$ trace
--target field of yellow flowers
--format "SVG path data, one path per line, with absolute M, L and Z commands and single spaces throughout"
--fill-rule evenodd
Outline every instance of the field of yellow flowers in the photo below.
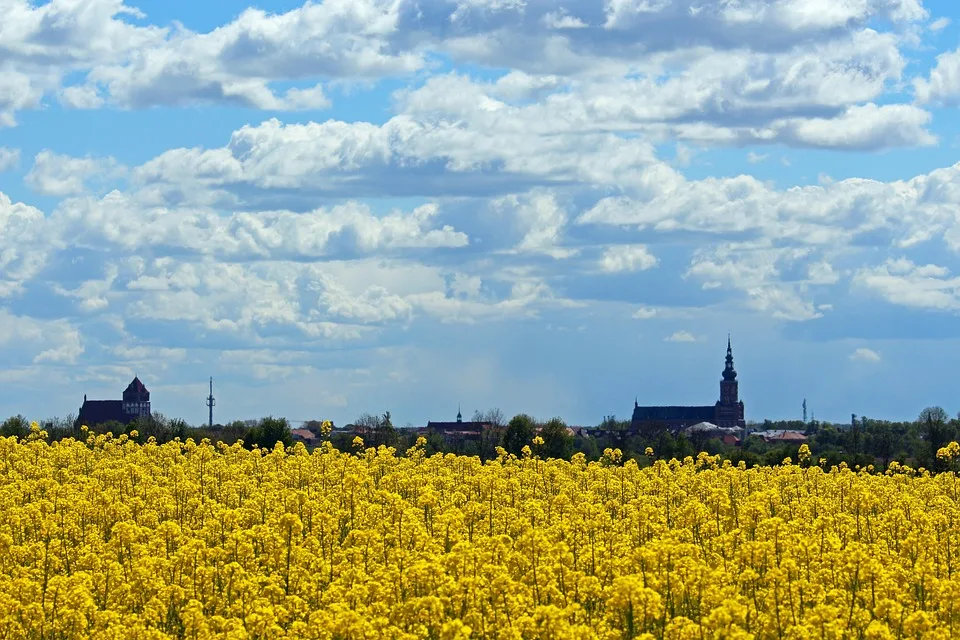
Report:
M 600 462 L 541 460 L 528 452 L 483 463 L 476 458 L 424 454 L 422 441 L 402 455 L 386 448 L 339 452 L 327 444 L 309 453 L 302 445 L 265 451 L 190 441 L 159 444 L 103 435 L 51 443 L 36 428 L 28 440 L 0 439 L 0 639 L 27 638 L 678 638 L 960 638 L 960 514 L 956 473 L 931 474 L 893 464 L 886 473 L 819 467 L 804 446 L 797 461 L 767 468 L 743 469 L 707 455 L 641 467 L 609 450 Z M 942 456 L 960 454 L 954 443 Z

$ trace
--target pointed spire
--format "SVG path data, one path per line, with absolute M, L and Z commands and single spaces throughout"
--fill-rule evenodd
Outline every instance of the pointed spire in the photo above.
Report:
M 724 380 L 731 381 L 736 379 L 736 371 L 734 367 L 730 335 L 728 332 L 728 343 L 724 369 L 722 375 Z
M 458 423 L 462 423 L 461 405 L 458 401 L 458 412 L 456 418 L 456 422 Z

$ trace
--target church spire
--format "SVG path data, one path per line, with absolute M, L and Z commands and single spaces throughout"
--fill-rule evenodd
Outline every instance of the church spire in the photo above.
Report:
M 725 361 L 725 367 L 722 375 L 724 380 L 730 381 L 735 380 L 737 374 L 734 366 L 732 352 L 732 348 L 730 338 L 730 334 L 728 334 L 728 343 Z
M 461 411 L 460 404 L 458 401 L 458 412 L 456 418 L 456 422 L 458 423 L 462 423 L 462 416 Z

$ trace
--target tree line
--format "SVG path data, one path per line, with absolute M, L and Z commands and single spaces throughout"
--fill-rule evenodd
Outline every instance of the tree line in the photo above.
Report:
M 891 461 L 937 471 L 942 465 L 935 453 L 951 441 L 960 440 L 960 414 L 951 418 L 942 407 L 929 407 L 920 412 L 916 420 L 897 422 L 855 415 L 845 424 L 816 421 L 769 421 L 748 424 L 748 436 L 735 446 L 701 434 L 675 433 L 662 428 L 640 433 L 630 428 L 630 421 L 606 415 L 595 428 L 573 433 L 559 416 L 542 421 L 522 412 L 507 420 L 499 409 L 475 412 L 471 421 L 487 425 L 475 437 L 427 431 L 427 453 L 452 453 L 489 459 L 496 458 L 498 446 L 515 455 L 523 455 L 525 446 L 543 458 L 568 458 L 579 451 L 592 460 L 599 459 L 606 448 L 620 449 L 623 461 L 633 459 L 646 464 L 652 459 L 684 458 L 705 451 L 750 466 L 779 464 L 785 457 L 796 457 L 798 445 L 767 442 L 756 433 L 768 430 L 791 430 L 805 433 L 814 456 L 831 466 L 846 462 L 850 467 L 872 465 L 877 469 L 886 469 Z M 151 437 L 162 443 L 176 438 L 218 441 L 231 445 L 241 439 L 246 447 L 272 448 L 278 442 L 290 447 L 294 441 L 290 424 L 285 418 L 269 416 L 256 420 L 236 421 L 223 425 L 193 427 L 180 418 L 171 419 L 156 413 L 127 423 L 113 422 L 89 426 L 94 433 L 136 434 L 136 440 L 144 442 Z M 394 425 L 390 410 L 380 414 L 363 413 L 352 423 L 332 432 L 329 439 L 339 450 L 350 450 L 357 435 L 363 440 L 364 446 L 410 448 L 422 432 Z M 40 421 L 51 440 L 85 437 L 71 416 Z M 18 414 L 0 423 L 0 436 L 27 437 L 30 421 Z M 648 448 L 653 450 L 653 456 L 646 455 Z

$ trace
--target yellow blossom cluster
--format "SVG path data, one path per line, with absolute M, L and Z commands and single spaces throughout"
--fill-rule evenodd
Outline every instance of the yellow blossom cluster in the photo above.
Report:
M 571 462 L 501 454 L 497 460 L 425 453 L 422 439 L 403 455 L 385 447 L 339 452 L 327 444 L 309 453 L 302 444 L 268 451 L 194 441 L 140 444 L 123 436 L 97 435 L 51 443 L 36 429 L 29 438 L 0 440 L 0 638 L 125 638 L 490 639 L 931 638 L 960 638 L 960 514 L 956 473 L 931 474 L 895 464 L 884 473 L 809 465 L 809 449 L 797 456 L 801 463 L 749 469 L 706 455 L 642 467 L 610 450 L 600 462 L 588 463 L 580 453 Z

